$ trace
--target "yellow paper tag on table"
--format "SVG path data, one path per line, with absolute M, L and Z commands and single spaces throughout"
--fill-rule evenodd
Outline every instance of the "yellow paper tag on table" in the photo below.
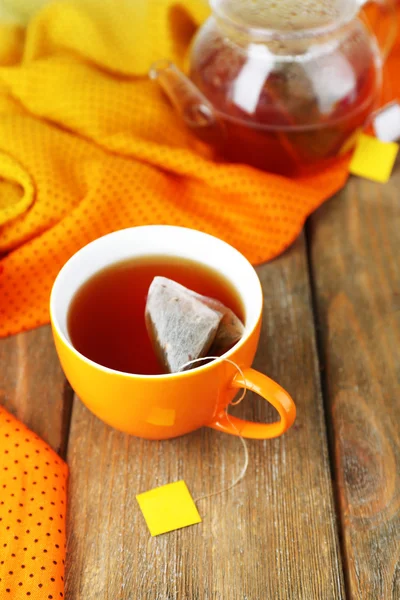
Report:
M 178 481 L 151 490 L 138 495 L 136 497 L 152 537 L 201 522 L 201 518 L 189 491 L 184 481 Z
M 395 162 L 399 147 L 395 142 L 383 142 L 371 136 L 365 134 L 361 134 L 358 139 L 355 151 L 351 160 L 349 169 L 352 174 L 378 182 L 385 183 L 389 180 Z

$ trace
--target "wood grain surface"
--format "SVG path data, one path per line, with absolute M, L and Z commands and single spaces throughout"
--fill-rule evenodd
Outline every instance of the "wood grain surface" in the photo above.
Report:
M 52 339 L 50 327 L 46 326 L 29 332 L 20 334 L 0 341 L 0 404 L 13 414 L 51 445 L 54 450 L 64 457 L 66 453 L 66 449 L 72 401 L 72 391 L 66 382 L 57 358 Z
M 398 600 L 400 596 L 400 272 L 400 164 L 388 185 L 382 185 L 352 178 L 342 193 L 319 210 L 312 219 L 310 231 L 312 261 L 316 299 L 321 331 L 321 343 L 325 365 L 325 390 L 332 431 L 332 440 L 342 524 L 344 554 L 348 580 L 349 597 L 358 600 Z
M 265 294 L 265 310 L 263 330 L 255 367 L 277 379 L 295 398 L 298 408 L 298 418 L 293 428 L 279 440 L 249 441 L 250 463 L 245 480 L 231 491 L 197 502 L 203 520 L 201 524 L 154 538 L 150 537 L 135 498 L 137 493 L 184 478 L 195 498 L 227 486 L 240 473 L 244 458 L 241 440 L 206 428 L 175 440 L 161 442 L 145 441 L 119 433 L 100 422 L 78 401 L 74 402 L 68 451 L 70 474 L 69 520 L 66 592 L 68 600 L 330 600 L 345 598 L 332 494 L 323 411 L 317 362 L 304 240 L 300 239 L 285 255 L 258 269 Z M 265 401 L 249 394 L 233 413 L 255 420 L 272 420 L 275 414 Z

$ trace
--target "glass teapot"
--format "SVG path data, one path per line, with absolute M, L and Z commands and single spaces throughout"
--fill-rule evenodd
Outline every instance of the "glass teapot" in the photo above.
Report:
M 381 10 L 380 26 L 386 22 L 385 41 L 381 50 L 367 20 L 359 11 L 365 0 L 243 0 L 211 0 L 212 15 L 199 30 L 191 44 L 186 75 L 169 61 L 161 60 L 152 65 L 149 76 L 158 81 L 189 128 L 200 138 L 214 147 L 218 155 L 229 161 L 250 164 L 259 168 L 283 174 L 297 174 L 322 166 L 329 159 L 350 149 L 355 131 L 362 127 L 379 103 L 383 60 L 395 38 L 397 25 L 394 0 L 376 0 Z

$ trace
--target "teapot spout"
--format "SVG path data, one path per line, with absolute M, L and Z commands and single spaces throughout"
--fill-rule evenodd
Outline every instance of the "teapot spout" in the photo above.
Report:
M 160 60 L 152 64 L 149 74 L 150 79 L 157 81 L 171 102 L 177 112 L 183 119 L 186 125 L 199 137 L 207 142 L 215 142 L 215 138 L 222 136 L 222 129 L 215 112 L 214 108 L 204 95 L 184 73 L 172 62 L 165 60 Z

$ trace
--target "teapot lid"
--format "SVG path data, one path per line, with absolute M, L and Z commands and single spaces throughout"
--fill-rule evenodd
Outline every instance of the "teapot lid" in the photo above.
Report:
M 251 0 L 211 0 L 211 6 L 216 15 L 229 22 L 229 24 L 243 30 L 250 29 L 255 30 L 261 34 L 265 32 L 288 35 L 314 30 L 318 31 L 331 29 L 352 19 L 358 11 L 360 5 L 363 4 L 363 0 L 300 0 Z

